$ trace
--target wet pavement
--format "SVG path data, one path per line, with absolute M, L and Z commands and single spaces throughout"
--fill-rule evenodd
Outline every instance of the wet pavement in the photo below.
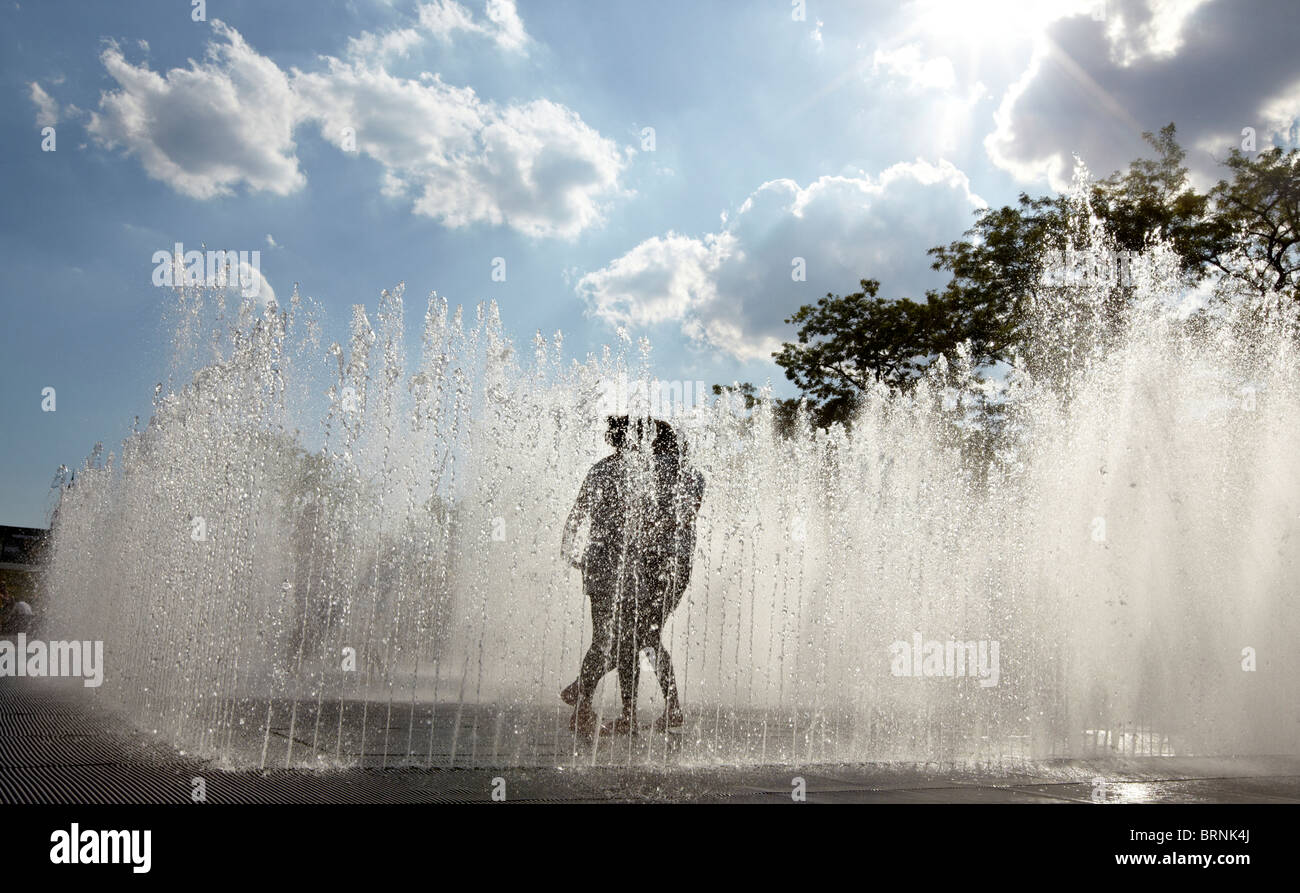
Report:
M 548 711 L 542 721 L 551 750 L 539 746 L 531 753 L 492 754 L 493 729 L 470 710 L 436 727 L 458 730 L 450 753 L 445 738 L 431 736 L 425 765 L 413 758 L 415 723 L 383 705 L 367 707 L 364 730 L 337 704 L 334 737 L 320 735 L 315 715 L 294 716 L 292 729 L 272 723 L 272 735 L 250 736 L 238 746 L 262 749 L 258 760 L 268 766 L 317 757 L 320 768 L 232 770 L 161 743 L 163 735 L 136 729 L 119 716 L 51 680 L 0 679 L 0 803 L 189 803 L 195 778 L 203 778 L 210 803 L 487 803 L 503 787 L 511 802 L 675 802 L 790 803 L 797 789 L 812 803 L 1300 803 L 1300 758 L 1289 756 L 1222 757 L 1114 756 L 1098 759 L 1006 759 L 928 763 L 876 761 L 849 764 L 799 760 L 783 765 L 674 765 L 674 736 L 652 735 L 578 743 Z M 480 748 L 477 768 L 447 768 L 457 746 Z M 376 752 L 377 741 L 401 742 L 401 759 L 391 758 L 396 748 Z M 688 730 L 683 737 L 698 747 L 702 735 Z M 531 766 L 503 768 L 524 755 Z M 655 746 L 662 746 L 664 760 L 655 761 Z

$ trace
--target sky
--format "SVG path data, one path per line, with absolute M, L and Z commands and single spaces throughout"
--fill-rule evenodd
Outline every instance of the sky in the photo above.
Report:
M 601 0 L 351 0 L 347 2 L 144 0 L 128 3 L 5 2 L 0 7 L 0 181 L 0 262 L 5 270 L 0 337 L 0 524 L 45 526 L 58 465 L 79 466 L 97 441 L 115 451 L 167 373 L 170 339 L 164 315 L 175 294 L 155 283 L 155 255 L 176 245 L 261 252 L 252 283 L 260 300 L 286 300 L 295 285 L 323 308 L 324 341 L 344 341 L 353 304 L 375 307 L 380 291 L 404 281 L 409 315 L 433 292 L 468 307 L 494 300 L 515 342 L 560 330 L 578 358 L 625 335 L 651 339 L 657 377 L 672 381 L 772 383 L 778 394 L 794 393 L 770 354 L 794 333 L 783 320 L 801 305 L 875 277 L 885 297 L 919 297 L 944 280 L 930 268 L 925 249 L 959 238 L 980 208 L 1066 187 L 1078 157 L 1101 176 L 1143 154 L 1142 133 L 1175 121 L 1197 185 L 1218 179 L 1218 164 L 1252 127 L 1258 146 L 1295 144 L 1300 113 L 1300 13 L 1293 0 L 928 0 L 889 3 L 818 0 Z

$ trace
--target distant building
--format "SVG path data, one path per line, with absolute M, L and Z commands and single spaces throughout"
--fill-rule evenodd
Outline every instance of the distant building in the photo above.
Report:
M 33 570 L 39 559 L 39 552 L 48 531 L 42 528 L 17 527 L 0 525 L 0 569 L 27 571 Z
M 34 604 L 37 597 L 37 575 L 41 563 L 48 531 L 41 528 L 14 527 L 0 525 L 0 580 L 4 583 L 10 599 L 27 601 Z

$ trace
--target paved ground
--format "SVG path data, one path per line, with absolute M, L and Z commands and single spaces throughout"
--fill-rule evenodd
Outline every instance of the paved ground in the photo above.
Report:
M 612 766 L 513 769 L 361 768 L 333 770 L 226 771 L 209 762 L 158 744 L 153 736 L 135 729 L 118 717 L 40 680 L 0 679 L 0 803 L 188 803 L 194 778 L 204 778 L 209 803 L 461 803 L 489 801 L 496 778 L 504 778 L 508 800 L 519 802 L 677 802 L 790 803 L 794 777 L 803 778 L 809 802 L 896 803 L 993 803 L 1142 802 L 1300 803 L 1300 757 L 1231 758 L 1143 757 L 1126 759 L 1019 761 L 972 765 L 894 763 L 706 768 Z

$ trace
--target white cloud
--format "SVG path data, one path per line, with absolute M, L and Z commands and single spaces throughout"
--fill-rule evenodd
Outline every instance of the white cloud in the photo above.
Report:
M 772 180 L 759 187 L 734 214 L 725 216 L 721 231 L 696 238 L 671 232 L 644 241 L 602 269 L 583 276 L 575 286 L 593 315 L 615 326 L 646 327 L 670 323 L 698 342 L 744 360 L 765 359 L 791 334 L 782 321 L 802 304 L 813 302 L 828 292 L 856 292 L 860 278 L 878 278 L 884 294 L 923 298 L 925 289 L 938 285 L 924 249 L 954 239 L 970 225 L 972 211 L 985 205 L 971 190 L 967 176 L 948 162 L 929 163 L 920 160 L 891 167 L 876 177 L 822 177 L 805 188 L 790 180 Z M 793 259 L 805 259 L 807 282 L 792 281 Z
M 601 221 L 604 202 L 619 193 L 618 179 L 625 162 L 617 146 L 586 125 L 572 109 L 543 99 L 505 107 L 480 100 L 472 89 L 449 86 L 436 75 L 420 81 L 396 77 L 382 69 L 330 59 L 327 72 L 294 74 L 294 87 L 303 102 L 303 114 L 319 120 L 323 137 L 342 148 L 344 127 L 354 128 L 357 150 L 383 164 L 383 192 L 391 197 L 410 197 L 414 210 L 454 228 L 479 223 L 506 225 L 528 235 L 570 237 Z
M 489 36 L 503 49 L 515 52 L 524 52 L 529 39 L 522 21 L 518 14 L 514 0 L 487 0 L 485 11 L 487 22 L 476 21 L 469 9 L 454 0 L 434 0 L 418 7 L 418 17 L 421 27 L 430 33 L 449 42 L 458 31 Z
M 189 69 L 175 68 L 162 75 L 127 61 L 116 42 L 108 44 L 100 59 L 120 89 L 101 94 L 99 111 L 93 112 L 88 129 L 100 144 L 138 157 L 148 175 L 187 195 L 201 200 L 229 194 L 242 182 L 250 189 L 286 196 L 306 183 L 296 158 L 292 132 L 297 119 L 297 102 L 286 75 L 272 61 L 253 50 L 235 30 L 214 19 L 212 29 L 225 43 L 210 42 L 204 62 L 191 61 Z
M 524 54 L 530 39 L 513 0 L 486 0 L 483 20 L 476 19 L 471 10 L 455 0 L 434 0 L 416 6 L 414 25 L 376 34 L 368 31 L 348 40 L 346 57 L 363 62 L 380 63 L 396 57 L 406 57 L 431 35 L 450 45 L 460 33 L 482 36 L 492 40 L 504 51 Z
M 877 49 L 873 55 L 872 73 L 883 73 L 902 82 L 908 88 L 947 90 L 956 84 L 956 75 L 950 59 L 941 55 L 931 58 L 924 58 L 920 46 L 914 42 L 889 50 Z
M 1149 152 L 1140 135 L 1174 121 L 1192 173 L 1202 186 L 1223 174 L 1215 162 L 1240 142 L 1242 127 L 1256 127 L 1262 148 L 1273 134 L 1285 134 L 1300 113 L 1300 55 L 1295 53 L 1294 4 L 1281 0 L 1110 0 L 1105 23 L 1083 15 L 1057 21 L 1048 29 L 1029 67 L 1004 96 L 995 117 L 995 129 L 984 140 L 991 161 L 1027 182 L 1047 179 L 1053 188 L 1063 189 L 1071 177 L 1073 154 L 1079 154 L 1094 172 L 1104 175 Z
M 486 11 L 487 16 L 495 26 L 491 35 L 502 48 L 521 52 L 529 41 L 523 23 L 518 14 L 514 0 L 487 0 Z
M 38 127 L 52 126 L 58 123 L 59 117 L 59 107 L 57 102 L 45 92 L 37 82 L 30 82 L 30 98 L 37 108 L 36 123 Z
M 472 13 L 465 7 L 453 0 L 436 0 L 418 7 L 418 17 L 422 27 L 436 36 L 449 40 L 456 31 L 478 33 L 482 31 L 482 27 L 474 21 Z
M 870 99 L 860 113 L 864 122 L 871 121 L 875 129 L 888 129 L 890 145 L 897 151 L 894 157 L 925 156 L 959 157 L 970 152 L 986 130 L 981 105 L 989 96 L 988 88 L 974 73 L 979 69 L 967 59 L 963 71 L 953 62 L 952 50 L 941 41 L 917 38 L 917 28 L 901 28 L 898 34 L 881 41 L 861 64 L 862 75 L 868 86 Z M 969 57 L 970 53 L 964 50 L 958 58 Z
M 240 262 L 237 273 L 241 297 L 254 299 L 259 306 L 264 307 L 277 300 L 275 291 L 260 270 L 249 263 Z
M 1210 0 L 1146 0 L 1142 2 L 1113 3 L 1113 15 L 1108 16 L 1105 30 L 1111 49 L 1111 58 L 1116 64 L 1127 66 L 1146 58 L 1169 58 L 1175 55 L 1183 44 L 1183 30 L 1190 16 Z
M 402 28 L 379 34 L 363 31 L 359 37 L 348 38 L 347 56 L 377 61 L 384 61 L 394 57 L 407 57 L 413 49 L 424 41 L 424 36 L 412 28 Z
M 716 275 L 719 267 L 736 249 L 737 238 L 728 232 L 706 235 L 701 240 L 671 232 L 645 240 L 601 270 L 582 276 L 576 287 L 587 299 L 594 314 L 615 325 L 648 326 L 679 320 L 686 328 L 697 324 L 690 318 L 695 309 L 713 304 L 717 297 Z
M 118 147 L 139 158 L 149 176 L 199 200 L 230 194 L 237 186 L 284 195 L 305 184 L 293 139 L 295 127 L 311 120 L 331 144 L 374 158 L 382 167 L 380 186 L 386 196 L 409 199 L 412 210 L 454 228 L 479 223 L 508 226 L 533 237 L 570 237 L 601 221 L 606 202 L 623 193 L 618 182 L 626 161 L 618 146 L 585 124 L 574 110 L 544 99 L 505 105 L 482 101 L 471 88 L 451 86 L 426 71 L 416 80 L 393 76 L 384 68 L 384 59 L 415 44 L 408 30 L 364 35 L 349 42 L 347 61 L 325 56 L 323 70 L 286 72 L 251 48 L 234 29 L 214 20 L 214 40 L 203 62 L 161 74 L 127 62 L 117 44 L 109 44 L 100 58 L 120 89 L 103 94 L 88 129 L 103 146 Z M 488 15 L 508 46 L 525 38 L 511 3 L 489 3 Z M 441 4 L 439 15 L 459 15 L 456 4 Z

